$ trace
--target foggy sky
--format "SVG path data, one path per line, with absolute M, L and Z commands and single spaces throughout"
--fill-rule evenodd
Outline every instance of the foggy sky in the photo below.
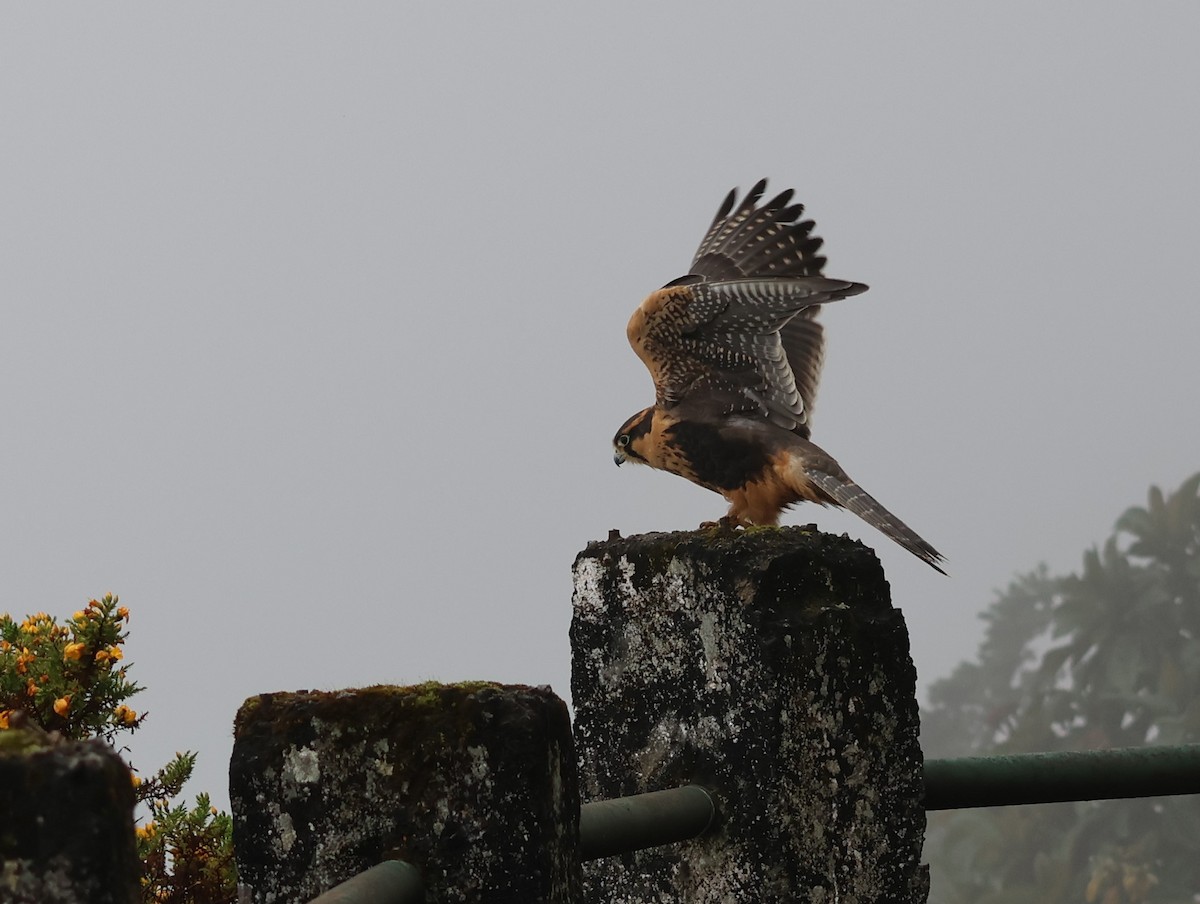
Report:
M 627 416 L 653 401 L 651 381 L 625 340 L 625 321 L 644 295 L 683 273 L 724 192 L 769 175 L 773 191 L 794 186 L 826 241 L 827 275 L 870 283 L 871 291 L 824 312 L 829 346 L 813 434 L 864 487 L 946 554 L 944 578 L 852 517 L 806 506 L 786 519 L 857 537 L 878 550 L 909 626 L 922 687 L 976 651 L 980 611 L 1013 575 L 1045 560 L 1055 572 L 1073 569 L 1124 508 L 1200 469 L 1200 419 L 1196 415 L 1198 307 L 1192 269 L 1200 243 L 1198 7 L 1182 4 L 1042 4 L 807 5 L 787 2 L 751 6 L 470 4 L 5 6 L 0 24 L 0 277 L 3 281 L 0 363 L 4 444 L 0 497 L 5 610 L 69 616 L 90 597 L 114 591 L 131 610 L 130 675 L 149 689 L 130 703 L 152 714 L 131 748 L 146 773 L 179 749 L 199 750 L 200 768 L 187 793 L 208 789 L 223 807 L 235 709 L 256 692 L 474 678 L 569 687 L 570 565 L 578 549 L 609 532 L 690 529 L 725 512 L 720 497 L 668 474 L 612 466 L 610 438 Z

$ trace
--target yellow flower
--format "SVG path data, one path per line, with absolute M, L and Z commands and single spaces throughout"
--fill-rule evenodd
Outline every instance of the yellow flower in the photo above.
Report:
M 53 619 L 47 614 L 43 612 L 39 612 L 26 618 L 21 624 L 21 629 L 30 634 L 36 636 L 42 632 L 44 628 L 53 626 Z
M 31 652 L 24 646 L 18 655 L 16 662 L 16 669 L 19 674 L 26 674 L 29 662 L 33 662 L 36 658 L 36 654 Z
M 0 651 L 4 651 L 6 652 L 12 648 L 12 644 L 7 640 L 0 640 Z
M 152 821 L 143 826 L 138 826 L 135 831 L 138 838 L 145 840 L 149 839 L 155 836 L 157 832 L 156 822 Z
M 78 622 L 82 622 L 86 621 L 87 617 L 83 610 L 79 610 L 74 613 L 72 617 L 73 621 Z
M 65 659 L 76 661 L 80 660 L 86 647 L 85 643 L 79 642 L 73 642 L 65 646 L 63 654 Z
M 106 662 L 111 656 L 107 650 L 98 650 L 94 658 L 95 662 L 100 663 Z
M 108 649 L 109 655 L 115 660 L 120 660 L 124 658 L 124 652 L 117 646 L 113 646 Z
M 65 718 L 69 710 L 71 701 L 71 695 L 67 695 L 56 699 L 53 705 L 53 708 L 56 714 Z
M 26 695 L 34 698 L 40 689 L 34 682 L 32 679 L 27 682 Z
M 4 710 L 0 712 L 0 730 L 7 730 L 9 727 L 9 717 L 12 710 Z
M 116 613 L 119 619 L 125 620 L 129 620 L 130 615 L 129 611 L 127 607 L 122 606 L 117 608 Z
M 127 725 L 133 724 L 137 720 L 138 716 L 137 712 L 122 704 L 116 707 L 113 711 L 114 716 L 120 721 Z
M 131 782 L 134 788 L 139 787 L 142 782 L 142 780 L 138 775 L 131 773 Z

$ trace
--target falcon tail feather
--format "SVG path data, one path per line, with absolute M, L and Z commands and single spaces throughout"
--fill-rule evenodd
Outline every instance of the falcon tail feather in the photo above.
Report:
M 847 477 L 840 477 L 819 471 L 806 469 L 805 476 L 818 489 L 829 497 L 835 504 L 852 512 L 942 574 L 947 574 L 940 565 L 944 558 L 938 551 L 861 487 Z

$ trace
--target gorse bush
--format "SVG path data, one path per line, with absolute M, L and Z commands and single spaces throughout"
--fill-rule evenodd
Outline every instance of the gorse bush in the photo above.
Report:
M 29 720 L 47 732 L 55 731 L 72 740 L 99 737 L 111 743 L 121 731 L 132 731 L 140 727 L 143 717 L 124 703 L 142 688 L 128 678 L 123 649 L 129 612 L 125 607 L 118 606 L 116 597 L 107 596 L 102 600 L 92 600 L 63 625 L 46 613 L 33 614 L 18 622 L 8 614 L 0 614 L 0 728 L 7 728 L 12 713 L 22 711 Z
M 130 614 L 112 594 L 93 600 L 63 623 L 42 611 L 18 621 L 8 614 L 0 614 L 0 731 L 21 728 L 71 740 L 99 738 L 113 745 L 123 733 L 138 730 L 147 718 L 126 703 L 143 688 L 129 678 L 123 650 Z M 142 901 L 158 904 L 223 904 L 236 901 L 236 876 L 232 851 L 232 819 L 212 806 L 207 795 L 200 793 L 191 809 L 177 799 L 195 767 L 196 753 L 182 752 L 145 780 L 131 767 L 136 799 L 149 811 L 149 818 L 136 829 L 136 843 L 142 866 Z

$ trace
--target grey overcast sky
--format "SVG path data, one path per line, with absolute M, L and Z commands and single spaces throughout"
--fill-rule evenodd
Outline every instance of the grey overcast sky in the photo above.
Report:
M 1200 247 L 1200 6 L 1190 3 L 1040 3 L 760 4 L 5 4 L 0 15 L 0 213 L 3 610 L 69 615 L 91 596 L 116 591 L 133 612 L 128 653 L 152 718 L 133 741 L 134 759 L 147 771 L 181 748 L 202 754 L 190 792 L 209 789 L 224 807 L 233 715 L 244 698 L 263 691 L 478 678 L 569 687 L 570 566 L 577 550 L 608 532 L 688 529 L 725 511 L 720 497 L 666 474 L 612 466 L 610 439 L 625 417 L 652 401 L 650 379 L 625 342 L 625 321 L 645 294 L 682 273 L 724 192 L 769 175 L 774 190 L 794 186 L 827 243 L 828 275 L 868 282 L 872 291 L 825 311 L 829 350 L 813 435 L 866 487 L 948 556 L 944 578 L 852 517 L 808 506 L 787 519 L 850 534 L 877 548 L 908 623 L 923 685 L 974 653 L 993 590 L 1040 561 L 1067 571 L 1153 483 L 1171 488 L 1200 467 L 1197 258 Z

